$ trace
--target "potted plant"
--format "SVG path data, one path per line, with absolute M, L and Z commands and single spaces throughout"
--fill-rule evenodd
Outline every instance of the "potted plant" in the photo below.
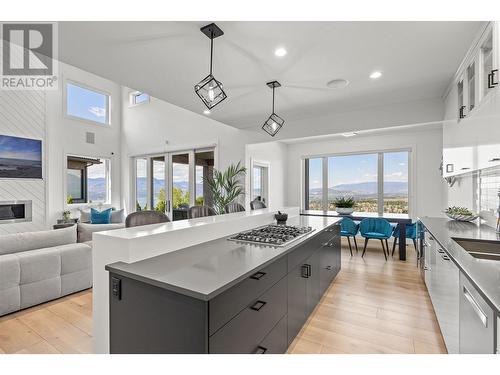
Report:
M 348 196 L 350 197 L 337 197 L 333 202 L 337 212 L 338 213 L 342 215 L 349 215 L 353 213 L 354 211 L 355 202 L 353 198 L 353 197 Z
M 246 168 L 239 162 L 236 164 L 231 164 L 225 171 L 221 171 L 214 169 L 213 176 L 205 177 L 204 180 L 208 187 L 212 195 L 214 210 L 219 214 L 225 214 L 225 205 L 231 203 L 244 194 L 244 187 L 242 181 L 246 173 Z

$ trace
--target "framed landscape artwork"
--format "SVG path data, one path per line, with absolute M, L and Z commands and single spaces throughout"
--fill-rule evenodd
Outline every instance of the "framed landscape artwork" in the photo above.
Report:
M 0 135 L 0 178 L 15 178 L 42 179 L 42 141 L 40 140 Z

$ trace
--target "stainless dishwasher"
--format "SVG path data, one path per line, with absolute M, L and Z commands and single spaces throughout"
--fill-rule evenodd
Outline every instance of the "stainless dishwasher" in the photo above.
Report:
M 459 315 L 460 327 L 459 332 L 460 340 L 459 338 L 460 353 L 481 354 L 495 354 L 495 327 L 494 312 L 464 275 L 460 272 L 460 311 Z

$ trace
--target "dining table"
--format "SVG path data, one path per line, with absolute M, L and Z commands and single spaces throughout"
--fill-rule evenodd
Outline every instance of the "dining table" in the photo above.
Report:
M 411 224 L 412 220 L 408 214 L 394 213 L 383 213 L 381 214 L 377 212 L 354 212 L 348 215 L 339 213 L 335 211 L 311 210 L 301 210 L 300 214 L 306 216 L 336 217 L 348 217 L 355 221 L 360 221 L 366 218 L 380 218 L 385 219 L 391 223 L 399 224 L 399 232 L 400 234 L 398 242 L 399 247 L 398 249 L 400 261 L 406 261 L 406 225 Z

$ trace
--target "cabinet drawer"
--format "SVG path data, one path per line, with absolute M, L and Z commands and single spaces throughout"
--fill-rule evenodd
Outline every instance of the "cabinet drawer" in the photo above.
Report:
M 254 353 L 259 345 L 276 324 L 286 315 L 287 307 L 287 287 L 286 278 L 283 278 L 275 285 L 265 293 L 253 301 L 242 311 L 229 322 L 213 335 L 209 339 L 209 352 L 218 354 L 229 353 L 234 353 L 247 354 Z
M 289 272 L 306 259 L 316 250 L 320 248 L 324 244 L 329 242 L 334 237 L 339 235 L 340 227 L 337 225 L 332 225 L 319 233 L 315 236 L 304 243 L 299 247 L 290 253 L 288 255 L 288 272 Z
M 282 354 L 286 352 L 288 346 L 287 343 L 287 318 L 286 316 L 281 319 L 271 331 L 258 346 L 254 352 L 256 354 Z
M 282 257 L 266 267 L 258 271 L 249 277 L 233 287 L 222 293 L 209 302 L 209 335 L 212 335 L 232 318 L 254 301 L 256 298 L 286 275 L 287 271 L 286 267 L 287 263 L 286 257 Z

